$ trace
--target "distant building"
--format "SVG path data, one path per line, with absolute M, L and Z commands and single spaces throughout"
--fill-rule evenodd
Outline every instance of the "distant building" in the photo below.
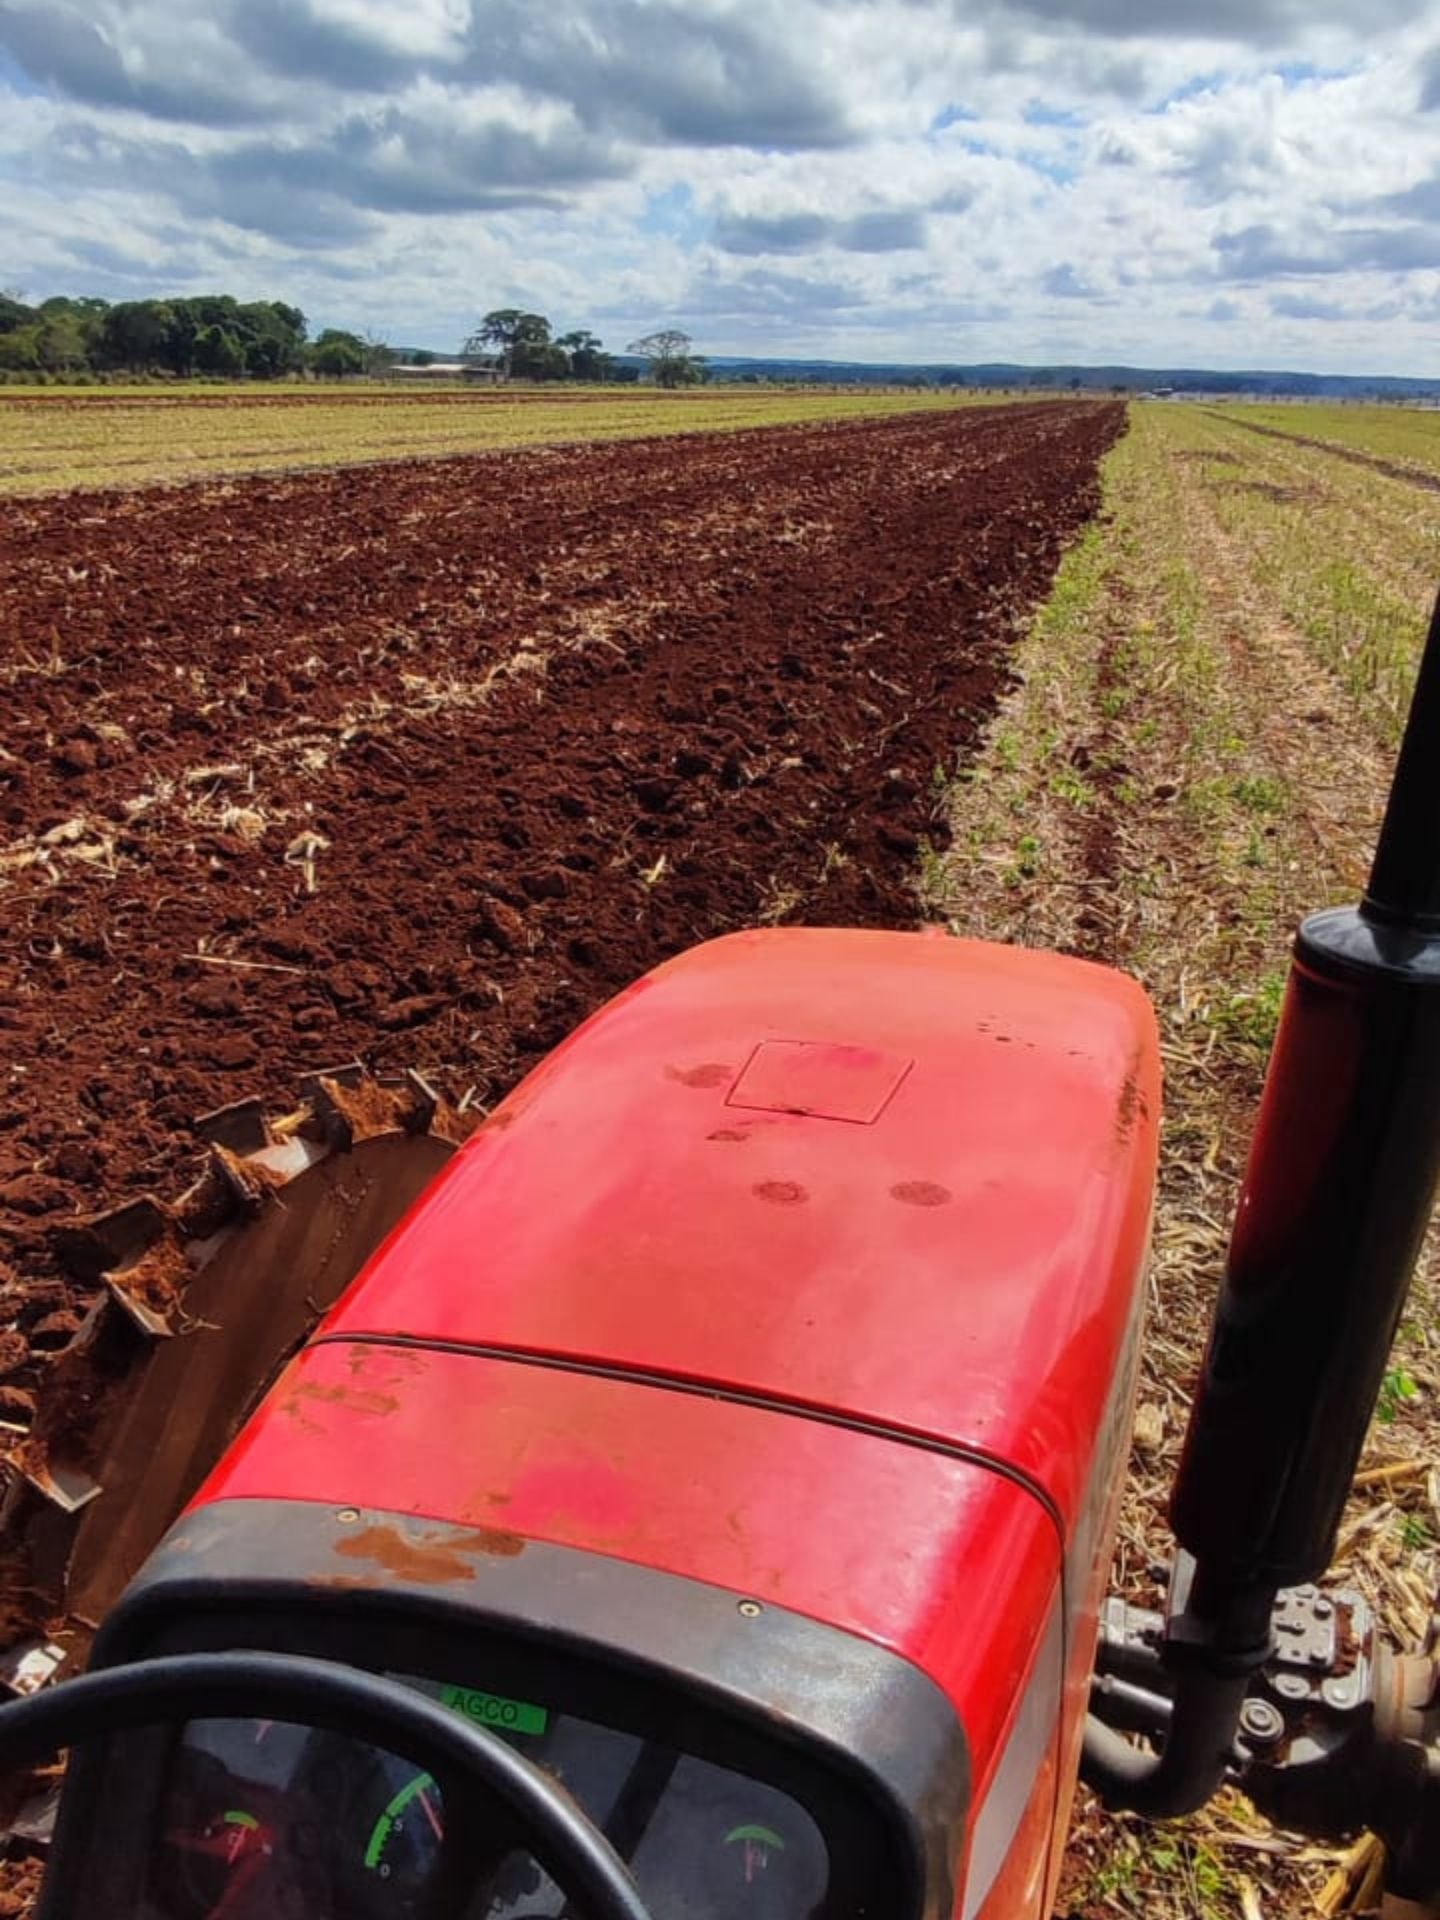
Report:
M 387 373 L 408 378 L 429 378 L 455 380 L 481 384 L 497 384 L 504 378 L 500 356 L 464 353 L 454 356 L 441 357 L 426 349 L 392 348 Z

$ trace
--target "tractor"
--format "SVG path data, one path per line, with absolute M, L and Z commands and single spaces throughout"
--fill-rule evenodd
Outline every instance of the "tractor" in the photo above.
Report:
M 1440 1904 L 1440 1660 L 1385 1645 L 1361 1596 L 1321 1585 L 1428 1220 L 1440 1147 L 1440 619 L 1436 612 L 1365 898 L 1302 924 L 1170 1512 L 1176 1545 L 1161 1609 L 1107 1591 L 1141 1347 L 1161 1096 L 1156 1018 L 1136 983 L 1092 962 L 927 934 L 769 927 L 717 939 L 658 967 L 588 1020 L 487 1116 L 310 1333 L 102 1621 L 85 1672 L 0 1709 L 0 1767 L 71 1749 L 40 1907 L 45 1920 L 743 1920 L 1042 1920 L 1051 1910 L 1077 1776 L 1111 1805 L 1163 1819 L 1197 1809 L 1228 1782 L 1281 1826 L 1326 1838 L 1377 1831 L 1397 1912 Z

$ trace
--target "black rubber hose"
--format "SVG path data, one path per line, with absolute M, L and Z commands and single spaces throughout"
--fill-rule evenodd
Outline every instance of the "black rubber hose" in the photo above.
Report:
M 1169 1696 L 1113 1674 L 1099 1674 L 1092 1680 L 1090 1692 L 1091 1710 L 1104 1725 L 1124 1732 L 1137 1732 L 1153 1740 L 1163 1740 L 1170 1726 L 1173 1713 L 1173 1702 Z
M 254 1652 L 170 1656 L 92 1672 L 0 1709 L 0 1772 L 24 1766 L 95 1738 L 163 1723 L 208 1717 L 273 1718 L 321 1728 L 400 1753 L 426 1770 L 448 1769 L 502 1804 L 514 1820 L 520 1837 L 569 1899 L 595 1920 L 652 1920 L 627 1871 L 609 1844 L 557 1783 L 487 1730 L 399 1682 L 326 1661 Z
M 1087 1716 L 1080 1774 L 1109 1809 L 1133 1811 L 1157 1819 L 1192 1813 L 1205 1804 L 1224 1782 L 1242 1707 L 1251 1677 L 1248 1673 L 1222 1674 L 1196 1667 L 1179 1675 L 1168 1732 L 1159 1756 L 1141 1750 L 1093 1714 Z

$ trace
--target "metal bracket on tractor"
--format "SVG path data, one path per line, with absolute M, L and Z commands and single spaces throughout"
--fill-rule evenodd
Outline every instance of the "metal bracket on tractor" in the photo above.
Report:
M 1426 1899 L 1440 1881 L 1440 1644 L 1435 1630 L 1421 1651 L 1399 1654 L 1381 1639 L 1372 1610 L 1359 1592 L 1305 1585 L 1279 1592 L 1271 1619 L 1272 1644 L 1244 1694 L 1226 1774 L 1276 1826 L 1338 1841 L 1367 1827 L 1386 1843 L 1389 1886 L 1402 1897 Z M 1111 1597 L 1102 1615 L 1092 1707 L 1108 1725 L 1164 1742 L 1171 1725 L 1178 1637 L 1174 1618 Z

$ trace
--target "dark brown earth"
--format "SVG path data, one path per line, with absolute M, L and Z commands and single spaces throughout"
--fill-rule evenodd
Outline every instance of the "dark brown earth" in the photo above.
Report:
M 65 1270 L 66 1225 L 145 1190 L 177 1193 L 196 1164 L 195 1116 L 253 1093 L 285 1106 L 301 1073 L 360 1056 L 374 1068 L 417 1065 L 453 1096 L 489 1104 L 590 1009 L 659 959 L 710 935 L 758 920 L 913 924 L 917 863 L 944 839 L 939 803 L 1006 678 L 1006 642 L 1048 586 L 1063 546 L 1097 505 L 1096 464 L 1123 424 L 1118 406 L 1059 403 L 823 427 L 549 450 L 160 490 L 5 503 L 0 517 L 0 1418 L 21 1432 L 50 1358 L 77 1328 L 94 1282 Z

